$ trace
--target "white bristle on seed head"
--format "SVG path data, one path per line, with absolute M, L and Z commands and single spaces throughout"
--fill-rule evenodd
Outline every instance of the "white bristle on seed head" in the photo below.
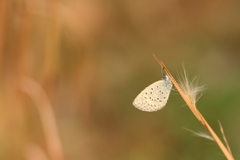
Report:
M 194 79 L 189 79 L 187 74 L 185 68 L 183 68 L 183 74 L 180 74 L 179 77 L 179 84 L 184 94 L 191 103 L 195 106 L 196 103 L 200 97 L 199 94 L 200 93 L 204 90 L 205 90 L 205 87 L 203 85 L 199 85 L 198 82 L 198 77 L 192 78 Z
M 171 81 L 167 75 L 164 75 L 163 79 L 156 82 L 152 84 L 147 87 L 137 96 L 133 102 L 133 105 L 137 108 L 143 111 L 151 112 L 160 110 L 161 109 L 166 105 L 168 99 L 172 88 L 172 84 Z

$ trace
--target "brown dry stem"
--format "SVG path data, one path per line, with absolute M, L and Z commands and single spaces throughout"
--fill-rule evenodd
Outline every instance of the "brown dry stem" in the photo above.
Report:
M 171 74 L 167 68 L 162 61 L 158 60 L 155 55 L 153 55 L 154 57 L 160 65 L 165 73 L 168 75 L 171 80 L 173 84 L 188 106 L 189 108 L 195 116 L 201 123 L 209 133 L 212 137 L 222 152 L 228 160 L 234 160 L 234 159 L 232 155 L 230 150 L 228 150 L 216 134 L 210 126 L 202 115 L 198 110 L 195 105 L 195 103 L 194 103 L 190 100 L 188 98 L 183 91 L 183 90 L 178 83 Z
M 49 154 L 51 160 L 64 160 L 64 158 L 62 146 L 59 134 L 58 133 L 57 124 L 52 105 L 51 104 L 45 92 L 39 83 L 31 78 L 27 77 L 22 77 L 20 84 L 21 90 L 30 96 L 35 103 L 39 113 L 43 127 L 43 129 L 45 136 L 48 150 Z
M 220 122 L 221 121 L 218 121 L 221 132 L 222 135 L 227 148 L 228 148 L 229 152 L 232 154 L 231 150 L 225 135 L 224 130 Z

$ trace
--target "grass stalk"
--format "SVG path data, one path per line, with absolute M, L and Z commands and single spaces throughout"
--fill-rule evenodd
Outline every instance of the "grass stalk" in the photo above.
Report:
M 208 123 L 202 115 L 198 110 L 196 107 L 196 104 L 192 102 L 183 90 L 182 87 L 180 87 L 179 83 L 176 81 L 167 68 L 162 61 L 158 60 L 156 56 L 154 55 L 153 55 L 154 57 L 162 68 L 164 72 L 168 75 L 172 82 L 175 87 L 186 103 L 189 108 L 195 116 L 205 128 L 209 133 L 212 137 L 222 152 L 228 160 L 234 160 L 233 155 L 232 157 L 231 151 L 227 149 L 225 145 L 224 145 L 220 139 L 216 134 Z
M 46 140 L 49 155 L 51 160 L 64 160 L 63 150 L 62 145 L 58 131 L 57 126 L 57 124 L 55 116 L 53 109 L 53 107 L 45 92 L 41 86 L 38 82 L 29 77 L 22 77 L 20 84 L 21 90 L 31 97 L 32 99 L 36 104 L 36 106 L 38 110 L 42 124 L 44 133 Z

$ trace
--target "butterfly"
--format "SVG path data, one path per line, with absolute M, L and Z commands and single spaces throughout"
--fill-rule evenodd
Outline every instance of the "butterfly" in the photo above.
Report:
M 140 92 L 138 96 L 134 99 L 133 104 L 135 107 L 143 111 L 150 112 L 157 111 L 163 108 L 166 104 L 168 100 L 172 87 L 172 83 L 169 77 L 165 74 L 162 79 L 162 80 L 157 81 L 147 87 L 142 91 Z

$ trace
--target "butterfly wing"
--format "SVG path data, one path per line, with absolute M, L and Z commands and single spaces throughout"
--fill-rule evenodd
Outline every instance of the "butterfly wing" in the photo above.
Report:
M 147 87 L 137 96 L 133 102 L 133 105 L 137 108 L 143 111 L 151 112 L 160 110 L 162 108 L 166 105 L 170 92 L 171 92 L 172 84 L 165 80 L 160 80 L 156 82 L 155 82 Z

